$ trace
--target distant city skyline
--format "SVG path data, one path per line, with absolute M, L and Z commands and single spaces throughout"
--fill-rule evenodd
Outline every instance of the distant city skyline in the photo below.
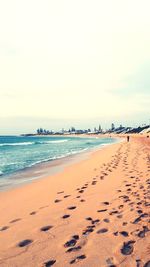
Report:
M 37 129 L 41 127 L 46 129 L 56 131 L 60 131 L 63 127 L 66 131 L 67 130 L 72 127 L 74 127 L 78 129 L 94 129 L 94 127 L 99 127 L 99 124 L 105 130 L 110 128 L 112 123 L 114 123 L 115 127 L 120 127 L 118 126 L 122 125 L 126 127 L 136 127 L 150 124 L 150 120 L 145 120 L 141 116 L 141 123 L 139 119 L 140 115 L 134 120 L 128 118 L 128 120 L 124 119 L 116 120 L 112 120 L 108 119 L 104 120 L 92 119 L 75 120 L 68 119 L 70 120 L 60 119 L 62 120 L 57 119 L 57 120 L 46 118 L 32 118 L 28 117 L 12 118 L 1 118 L 0 135 L 4 135 L 28 133 L 35 133 Z
M 78 0 L 74 1 L 66 0 L 46 1 L 36 0 L 5 0 L 0 2 L 0 119 L 0 134 L 18 134 L 24 132 L 32 132 L 39 127 L 59 130 L 63 127 L 68 128 L 72 126 L 79 128 L 91 128 L 101 124 L 103 128 L 107 128 L 111 123 L 120 124 L 127 126 L 148 124 L 150 120 L 150 20 L 149 12 L 150 8 L 150 0 L 139 1 L 135 0 L 106 0 Z

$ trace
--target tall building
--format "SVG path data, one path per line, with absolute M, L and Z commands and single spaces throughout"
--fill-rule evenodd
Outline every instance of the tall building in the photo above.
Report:
M 111 129 L 112 131 L 115 130 L 115 126 L 113 122 L 111 125 Z

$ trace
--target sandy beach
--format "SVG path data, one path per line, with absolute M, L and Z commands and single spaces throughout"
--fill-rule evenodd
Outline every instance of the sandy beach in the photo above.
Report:
M 128 144 L 125 140 L 120 143 L 108 146 L 93 153 L 86 159 L 68 166 L 60 173 L 44 178 L 40 179 L 16 189 L 12 189 L 6 192 L 0 192 L 0 266 L 5 267 L 37 267 L 52 266 L 65 267 L 70 266 L 99 267 L 103 266 L 142 267 L 150 266 L 150 157 L 149 153 L 150 149 L 150 143 L 149 138 L 141 137 L 133 137 Z

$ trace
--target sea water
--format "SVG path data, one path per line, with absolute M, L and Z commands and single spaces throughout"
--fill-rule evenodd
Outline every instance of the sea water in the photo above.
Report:
M 5 181 L 5 177 L 11 179 L 11 175 L 12 175 L 20 171 L 22 171 L 44 162 L 54 161 L 54 160 L 63 158 L 89 150 L 93 148 L 100 147 L 116 142 L 116 139 L 112 138 L 82 137 L 78 137 L 62 136 L 58 137 L 54 136 L 50 137 L 51 136 L 32 136 L 28 137 L 24 136 L 0 136 L 0 185 L 2 186 Z

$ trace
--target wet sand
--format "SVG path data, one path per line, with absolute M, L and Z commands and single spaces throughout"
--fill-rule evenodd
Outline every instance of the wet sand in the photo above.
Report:
M 25 266 L 29 267 L 56 266 L 63 267 L 72 266 L 98 267 L 100 266 L 147 267 L 150 260 L 150 157 L 149 153 L 150 149 L 150 142 L 148 138 L 142 138 L 134 137 L 129 143 L 125 142 L 108 146 L 93 153 L 86 159 L 68 166 L 60 173 L 35 181 L 30 184 L 5 192 L 0 192 L 0 266 L 11 266 L 16 267 Z

